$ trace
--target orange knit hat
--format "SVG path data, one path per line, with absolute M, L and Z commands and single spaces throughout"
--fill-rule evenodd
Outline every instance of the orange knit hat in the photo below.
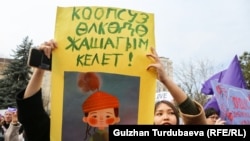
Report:
M 87 113 L 91 111 L 99 110 L 109 108 L 118 108 L 119 106 L 119 102 L 118 98 L 108 93 L 101 91 L 97 91 L 92 94 L 86 99 L 82 105 L 82 111 L 83 109 L 84 113 Z

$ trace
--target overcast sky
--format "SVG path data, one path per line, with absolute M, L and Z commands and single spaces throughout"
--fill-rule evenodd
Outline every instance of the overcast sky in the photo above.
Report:
M 192 58 L 199 59 L 209 59 L 216 62 L 218 64 L 223 64 L 227 67 L 235 55 L 241 56 L 245 50 L 246 51 L 250 52 L 250 0 L 41 0 L 37 1 L 31 0 L 9 0 L 0 2 L 0 14 L 1 20 L 0 25 L 0 41 L 1 45 L 0 49 L 0 57 L 10 57 L 10 54 L 13 54 L 12 50 L 22 43 L 24 37 L 29 36 L 29 38 L 33 40 L 34 45 L 38 45 L 44 41 L 54 38 L 54 29 L 57 6 L 106 6 L 136 10 L 153 13 L 155 17 L 155 34 L 156 46 L 158 54 L 168 58 L 173 61 L 175 65 Z

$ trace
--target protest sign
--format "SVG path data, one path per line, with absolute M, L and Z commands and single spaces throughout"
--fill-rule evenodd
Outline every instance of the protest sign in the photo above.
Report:
M 153 120 L 153 113 L 156 82 L 156 77 L 155 72 L 150 72 L 146 70 L 147 66 L 153 61 L 146 57 L 146 53 L 150 53 L 150 47 L 155 47 L 154 30 L 154 14 L 127 9 L 108 7 L 87 6 L 85 7 L 58 7 L 57 12 L 55 30 L 55 39 L 58 44 L 58 48 L 53 52 L 52 61 L 52 76 L 51 129 L 51 138 L 57 141 L 62 140 L 87 140 L 92 137 L 93 134 L 97 133 L 97 129 L 105 131 L 108 124 L 151 124 Z M 103 125 L 98 124 L 99 117 L 101 112 L 105 113 Z M 94 110 L 97 113 L 93 114 Z
M 235 125 L 235 124 L 239 125 L 250 124 L 250 90 L 240 88 L 232 86 L 227 84 L 219 83 L 216 81 L 212 80 L 211 82 L 214 93 L 220 109 L 220 115 L 223 120 L 226 120 L 226 124 Z

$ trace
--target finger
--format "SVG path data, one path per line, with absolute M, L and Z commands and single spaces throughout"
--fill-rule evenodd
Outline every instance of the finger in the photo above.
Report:
M 152 54 L 146 54 L 146 56 L 155 60 L 156 56 Z
M 48 42 L 48 46 L 52 47 L 51 48 L 52 51 L 54 49 L 57 48 L 57 43 L 52 39 Z
M 51 47 L 49 46 L 47 42 L 44 42 L 44 43 L 40 45 L 39 49 L 42 51 L 43 51 L 44 54 L 49 58 L 50 58 L 51 51 Z
M 55 40 L 51 39 L 50 41 L 53 47 L 54 48 L 52 49 L 57 48 L 57 42 Z
M 151 47 L 151 52 L 156 55 L 157 55 L 157 53 L 154 47 Z
M 147 68 L 148 71 L 151 67 L 152 69 L 152 65 L 149 65 Z
M 40 45 L 39 49 L 43 51 L 45 55 L 49 58 L 51 57 L 52 50 L 57 47 L 57 45 L 55 41 L 53 40 L 49 40 L 51 41 L 46 41 Z
M 150 64 L 149 66 L 148 64 L 147 70 L 153 69 L 157 67 L 157 64 Z

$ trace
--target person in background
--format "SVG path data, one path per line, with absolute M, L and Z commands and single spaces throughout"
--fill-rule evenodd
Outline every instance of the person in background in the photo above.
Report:
M 220 112 L 215 109 L 216 108 L 209 107 L 205 109 L 205 113 L 206 119 L 208 125 L 224 125 L 226 122 L 220 118 Z
M 5 132 L 8 128 L 12 120 L 12 112 L 10 108 L 8 108 L 4 113 L 3 119 L 2 122 L 2 126 L 1 127 L 4 133 L 5 133 Z
M 190 124 L 202 125 L 206 124 L 206 120 L 204 110 L 202 105 L 197 102 L 190 99 L 185 92 L 174 83 L 168 76 L 168 75 L 164 69 L 163 65 L 155 49 L 156 48 L 151 48 L 151 53 L 146 54 L 148 57 L 153 60 L 153 63 L 148 66 L 147 69 L 148 71 L 153 70 L 151 71 L 156 72 L 157 78 L 168 90 L 172 96 L 175 102 L 179 108 L 180 115 L 182 120 L 183 120 L 183 124 Z M 178 118 L 177 112 L 175 112 L 174 106 L 165 105 L 165 109 L 161 111 L 163 111 L 167 112 L 167 108 L 172 108 L 172 110 L 170 113 L 170 115 L 172 111 L 172 114 L 176 116 L 174 118 Z M 157 107 L 154 116 L 155 117 L 162 115 L 157 113 Z M 174 124 L 174 122 L 160 122 L 163 123 L 170 124 Z M 176 123 L 175 125 L 179 124 L 177 119 L 176 119 Z
M 21 126 L 21 125 L 18 121 L 17 115 L 17 111 L 16 108 L 9 108 L 5 111 L 4 120 L 2 124 L 2 128 L 4 133 L 3 132 L 4 137 L 4 141 L 22 141 L 19 137 L 19 130 Z

